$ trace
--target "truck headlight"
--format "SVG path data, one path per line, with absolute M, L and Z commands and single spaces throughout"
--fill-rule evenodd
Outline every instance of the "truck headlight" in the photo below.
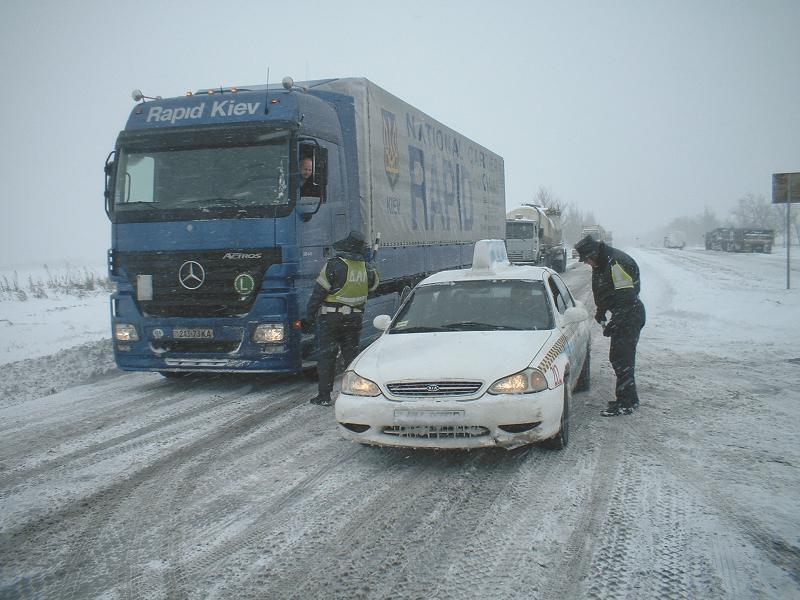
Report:
M 371 381 L 358 375 L 355 371 L 350 370 L 343 375 L 341 391 L 345 394 L 359 396 L 367 396 L 372 397 L 380 395 L 381 391 L 378 385 Z
M 256 327 L 252 335 L 253 342 L 263 344 L 282 343 L 284 340 L 284 324 L 261 324 Z
M 115 324 L 114 334 L 115 340 L 119 341 L 128 342 L 138 341 L 139 337 L 135 326 L 131 324 L 121 323 Z
M 500 379 L 493 383 L 487 391 L 491 394 L 521 394 L 538 392 L 547 389 L 548 385 L 545 376 L 540 370 L 533 368 L 529 368 L 522 371 Z

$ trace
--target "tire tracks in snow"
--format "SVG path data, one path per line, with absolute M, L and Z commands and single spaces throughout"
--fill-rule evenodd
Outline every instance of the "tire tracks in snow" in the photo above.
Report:
M 92 585 L 102 574 L 96 573 L 96 565 L 107 564 L 109 556 L 95 554 L 94 550 L 98 545 L 98 534 L 119 529 L 112 520 L 119 506 L 131 498 L 137 489 L 151 480 L 169 479 L 173 471 L 206 449 L 218 447 L 222 443 L 257 428 L 267 419 L 291 408 L 299 403 L 298 399 L 277 400 L 262 409 L 235 416 L 224 423 L 214 432 L 183 444 L 134 472 L 124 479 L 115 481 L 88 496 L 70 502 L 57 510 L 4 532 L 0 545 L 0 560 L 6 573 L 13 571 L 19 557 L 39 553 L 43 547 L 54 557 L 68 557 L 54 562 L 60 567 L 39 575 L 36 587 L 42 589 L 54 586 L 59 590 L 59 596 L 81 598 L 98 594 L 98 589 Z M 18 582 L 0 590 L 9 593 L 26 582 L 23 566 L 16 574 Z M 124 541 L 120 540 L 115 546 L 125 547 Z

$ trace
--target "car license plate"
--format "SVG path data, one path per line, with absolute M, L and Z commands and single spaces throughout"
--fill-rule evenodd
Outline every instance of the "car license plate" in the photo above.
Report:
M 174 339 L 206 339 L 214 337 L 213 329 L 209 328 L 174 328 L 172 334 Z
M 395 423 L 400 424 L 451 424 L 464 418 L 464 410 L 394 410 Z

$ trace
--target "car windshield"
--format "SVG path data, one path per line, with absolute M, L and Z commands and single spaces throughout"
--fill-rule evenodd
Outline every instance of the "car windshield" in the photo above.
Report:
M 393 321 L 389 333 L 410 333 L 444 331 L 540 330 L 552 328 L 552 316 L 544 287 L 541 281 L 494 279 L 424 285 L 416 288 Z

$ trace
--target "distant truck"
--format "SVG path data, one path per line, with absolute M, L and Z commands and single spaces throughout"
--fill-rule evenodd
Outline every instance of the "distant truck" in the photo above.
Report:
M 606 231 L 601 225 L 593 225 L 589 226 L 583 226 L 580 239 L 590 236 L 597 241 L 602 241 L 608 245 L 612 245 L 612 235 L 610 231 Z M 572 254 L 572 258 L 578 258 L 579 254 L 573 247 Z
M 110 300 L 115 363 L 123 370 L 159 372 L 166 376 L 184 372 L 297 372 L 315 367 L 318 344 L 315 333 L 304 334 L 300 325 L 314 283 L 334 244 L 351 230 L 361 231 L 372 246 L 380 239 L 376 260 L 382 284 L 365 305 L 364 320 L 396 310 L 401 292 L 435 271 L 470 266 L 475 240 L 504 238 L 505 203 L 503 159 L 364 78 L 327 79 L 297 83 L 286 77 L 281 85 L 204 89 L 182 97 L 152 99 L 134 91 L 137 103 L 106 162 L 106 212 L 111 222 L 110 277 L 117 287 Z M 300 186 L 299 162 L 311 159 L 313 184 Z M 379 332 L 365 326 L 361 344 L 370 342 Z
M 718 228 L 705 233 L 705 249 L 710 250 L 717 250 L 729 252 L 751 252 L 771 253 L 774 242 L 774 230 L 770 229 L 744 228 Z
M 665 248 L 672 249 L 682 249 L 686 246 L 684 233 L 679 231 L 674 231 L 665 236 L 663 244 Z
M 588 226 L 584 226 L 581 233 L 581 240 L 588 235 L 594 239 L 599 242 L 601 241 L 610 244 L 610 237 L 609 233 L 603 227 L 599 225 L 592 225 Z
M 549 212 L 543 207 L 531 204 L 524 204 L 506 214 L 506 248 L 509 261 L 516 264 L 531 265 L 539 265 L 549 267 L 562 274 L 566 269 L 566 250 L 562 237 L 562 231 L 550 216 L 558 216 Z

